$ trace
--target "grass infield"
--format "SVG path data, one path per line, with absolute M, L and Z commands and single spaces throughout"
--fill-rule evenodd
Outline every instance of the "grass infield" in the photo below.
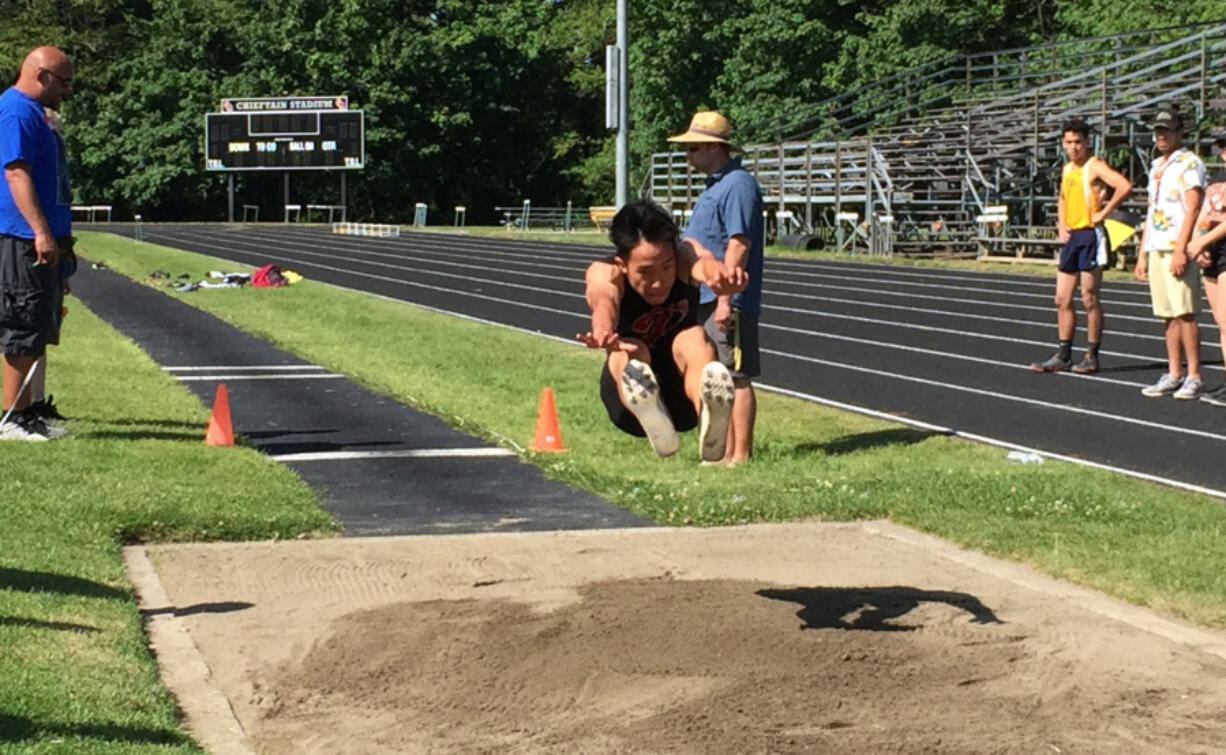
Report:
M 692 432 L 675 458 L 656 460 L 644 441 L 625 436 L 609 424 L 597 396 L 601 354 L 515 331 L 468 321 L 308 280 L 291 288 L 167 292 L 293 352 L 503 445 L 530 446 L 541 386 L 554 387 L 566 455 L 530 455 L 550 476 L 587 489 L 664 524 L 697 526 L 798 519 L 844 520 L 883 517 L 1206 626 L 1226 629 L 1226 506 L 1215 500 L 1069 464 L 1012 465 L 1003 451 L 760 392 L 757 458 L 737 469 L 700 467 Z M 62 347 L 51 351 L 50 386 L 66 413 L 76 417 L 72 439 L 48 444 L 4 444 L 0 467 L 0 752 L 119 752 L 196 750 L 177 726 L 173 702 L 159 685 L 117 551 L 123 541 L 295 537 L 327 532 L 333 526 L 312 495 L 288 470 L 247 449 L 208 449 L 201 442 L 208 409 L 72 298 Z M 94 233 L 81 233 L 80 253 L 140 280 L 156 268 L 200 277 L 209 269 L 240 269 L 232 262 Z

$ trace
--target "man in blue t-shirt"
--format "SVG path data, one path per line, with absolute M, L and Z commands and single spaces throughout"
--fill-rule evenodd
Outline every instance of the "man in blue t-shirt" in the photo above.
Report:
M 688 162 L 695 170 L 707 174 L 706 188 L 695 204 L 683 238 L 693 244 L 698 253 L 712 255 L 729 269 L 740 267 L 748 272 L 748 284 L 743 291 L 731 296 L 717 296 L 704 285 L 701 290 L 699 315 L 708 335 L 715 344 L 721 361 L 731 370 L 736 388 L 724 463 L 736 465 L 752 457 L 754 423 L 756 418 L 756 399 L 751 380 L 760 374 L 758 337 L 764 245 L 763 201 L 757 180 L 742 167 L 740 158 L 732 158 L 731 128 L 727 119 L 716 111 L 700 111 L 693 116 L 689 128 L 667 141 L 686 144 Z
M 31 368 L 56 336 L 62 296 L 57 238 L 71 236 L 71 203 L 67 170 L 57 138 L 47 122 L 44 107 L 54 110 L 72 93 L 73 65 L 64 52 L 52 47 L 39 47 L 30 52 L 23 61 L 16 83 L 0 96 L 0 163 L 4 166 L 5 187 L 0 192 L 0 348 L 3 352 L 3 405 L 0 409 L 0 439 L 47 440 L 53 433 L 29 407 L 30 397 L 26 380 Z

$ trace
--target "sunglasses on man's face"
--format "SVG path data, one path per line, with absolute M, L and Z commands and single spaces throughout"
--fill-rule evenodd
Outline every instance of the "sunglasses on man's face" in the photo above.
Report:
M 40 68 L 40 70 L 50 75 L 58 81 L 63 87 L 72 87 L 73 83 L 72 77 L 66 78 L 47 68 Z
M 690 144 L 687 148 L 687 152 L 695 152 L 700 150 L 704 145 L 700 144 Z

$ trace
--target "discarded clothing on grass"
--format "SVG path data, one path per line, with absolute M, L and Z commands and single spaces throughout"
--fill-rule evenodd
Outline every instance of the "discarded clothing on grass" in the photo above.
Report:
M 208 278 L 216 280 L 221 280 L 225 283 L 229 284 L 234 283 L 241 285 L 251 280 L 252 274 L 245 272 L 232 272 L 228 273 L 216 270 L 212 270 L 207 273 Z
M 257 269 L 251 276 L 251 282 L 253 287 L 282 287 L 288 285 L 289 281 L 279 266 L 272 264 L 268 264 Z

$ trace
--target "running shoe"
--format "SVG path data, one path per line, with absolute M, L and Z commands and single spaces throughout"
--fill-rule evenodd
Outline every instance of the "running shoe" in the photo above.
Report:
M 624 369 L 621 378 L 621 387 L 629 409 L 638 420 L 654 450 L 660 458 L 670 456 L 678 450 L 680 441 L 668 411 L 662 400 L 658 381 L 649 364 L 631 359 Z
M 1194 377 L 1188 377 L 1183 382 L 1181 386 L 1173 395 L 1174 399 L 1186 400 L 1190 400 L 1198 398 L 1202 392 L 1203 382 L 1200 378 Z
M 1082 361 L 1072 367 L 1072 372 L 1079 374 L 1092 374 L 1099 372 L 1099 364 L 1097 358 L 1087 353 Z
M 702 462 L 718 462 L 724 458 L 726 447 L 727 429 L 735 393 L 733 379 L 727 367 L 716 361 L 712 361 L 703 368 L 701 379 L 700 454 Z
M 49 429 L 41 419 L 26 410 L 13 412 L 6 421 L 0 424 L 0 440 L 14 440 L 38 442 L 44 442 L 53 438 L 52 434 Z
M 1148 397 L 1159 397 L 1173 393 L 1180 388 L 1184 381 L 1184 377 L 1168 374 L 1164 374 L 1155 384 L 1146 387 L 1141 390 L 1142 394 Z
M 1044 362 L 1034 363 L 1031 364 L 1031 370 L 1040 373 L 1065 371 L 1069 369 L 1071 365 L 1071 359 L 1061 359 L 1058 353 Z

